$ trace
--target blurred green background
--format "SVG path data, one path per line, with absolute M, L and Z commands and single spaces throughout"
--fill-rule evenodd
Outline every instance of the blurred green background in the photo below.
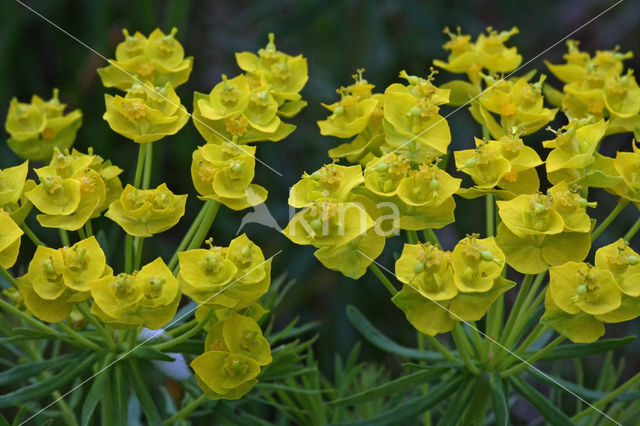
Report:
M 221 74 L 234 75 L 240 71 L 234 61 L 234 52 L 258 49 L 266 44 L 268 32 L 275 32 L 277 48 L 291 54 L 303 53 L 308 59 L 310 80 L 302 93 L 310 105 L 292 121 L 299 129 L 281 143 L 263 143 L 258 146 L 258 157 L 285 176 L 281 177 L 258 163 L 256 181 L 269 190 L 268 206 L 282 227 L 286 224 L 289 213 L 286 203 L 289 188 L 305 171 L 312 172 L 328 161 L 327 150 L 338 143 L 337 139 L 320 135 L 315 122 L 328 114 L 319 103 L 337 100 L 336 87 L 349 84 L 356 68 L 366 67 L 365 77 L 381 91 L 396 79 L 400 69 L 423 77 L 434 58 L 446 58 L 441 46 L 448 38 L 441 32 L 444 26 L 459 26 L 474 37 L 488 25 L 500 30 L 518 26 L 521 32 L 508 43 L 517 46 L 526 63 L 615 3 L 611 1 L 579 0 L 531 1 L 414 1 L 363 1 L 275 0 L 263 1 L 40 0 L 26 3 L 105 57 L 113 57 L 116 44 L 122 40 L 122 28 L 148 33 L 158 26 L 166 32 L 174 25 L 187 54 L 196 57 L 190 82 L 177 89 L 184 105 L 191 110 L 193 91 L 208 92 L 220 79 Z M 91 146 L 100 155 L 125 169 L 122 180 L 131 180 L 138 147 L 111 131 L 102 118 L 105 92 L 95 71 L 105 60 L 13 0 L 3 0 L 0 5 L 0 113 L 4 118 L 12 96 L 27 102 L 33 93 L 48 98 L 55 86 L 61 89 L 61 101 L 84 112 L 84 122 L 74 147 L 84 151 Z M 345 354 L 360 338 L 345 317 L 345 305 L 354 304 L 376 325 L 403 344 L 415 344 L 415 333 L 400 311 L 392 305 L 384 288 L 369 273 L 356 282 L 322 267 L 308 247 L 297 247 L 273 230 L 253 224 L 243 230 L 264 249 L 267 256 L 285 250 L 274 261 L 274 276 L 285 272 L 298 281 L 277 313 L 279 323 L 300 315 L 303 321 L 320 320 L 320 337 L 315 347 L 321 367 L 330 375 L 334 351 Z M 176 193 L 190 193 L 187 214 L 175 229 L 155 237 L 153 243 L 147 243 L 144 257 L 170 256 L 200 205 L 188 175 L 192 150 L 204 142 L 190 122 L 181 132 L 156 144 L 152 185 L 164 182 Z M 620 44 L 621 50 L 640 52 L 640 3 L 626 0 L 570 37 L 581 41 L 584 50 L 608 49 Z M 459 237 L 469 232 L 484 232 L 483 201 L 458 201 L 457 222 L 437 232 L 445 248 L 451 249 Z M 465 108 L 449 118 L 453 148 L 471 147 L 480 130 Z M 226 244 L 233 237 L 244 213 L 222 208 L 211 233 L 217 243 Z M 115 224 L 103 218 L 93 225 L 106 230 L 116 266 L 122 261 L 123 234 Z M 639 215 L 631 206 L 596 243 L 597 247 L 617 239 Z M 558 63 L 566 49 L 563 41 L 524 67 L 520 75 L 534 68 L 544 72 L 543 58 Z M 615 198 L 600 191 L 592 191 L 600 206 L 592 212 L 601 219 L 613 208 Z M 399 364 L 367 344 L 362 358 L 386 363 L 395 372 Z M 393 257 L 402 247 L 398 238 L 388 243 L 380 262 L 393 269 Z M 630 149 L 630 135 L 611 138 L 604 150 Z M 16 164 L 18 160 L 3 143 L 0 147 L 0 168 Z M 638 322 L 612 328 L 611 335 L 637 334 Z M 640 346 L 636 344 L 617 355 L 640 356 Z M 528 140 L 533 144 L 552 135 L 543 131 Z M 435 83 L 443 83 L 454 76 L 441 72 Z M 56 234 L 49 232 L 44 238 L 57 245 Z M 25 242 L 24 268 L 31 249 Z M 629 363 L 629 370 L 638 371 L 638 361 Z M 638 70 L 636 58 L 626 64 Z M 640 248 L 637 236 L 633 247 Z

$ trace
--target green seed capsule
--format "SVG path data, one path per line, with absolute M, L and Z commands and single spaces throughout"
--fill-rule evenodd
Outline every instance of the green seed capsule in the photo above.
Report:
M 634 255 L 631 255 L 626 258 L 626 262 L 630 265 L 635 265 L 639 263 L 640 262 L 640 258 Z
M 440 182 L 436 179 L 435 178 L 430 181 L 429 186 L 432 190 L 436 190 L 439 189 L 440 185 Z
M 424 263 L 421 262 L 417 262 L 414 266 L 414 273 L 417 274 L 418 274 L 424 271 L 425 267 L 424 268 Z
M 310 222 L 310 224 L 311 228 L 315 231 L 317 232 L 321 231 L 322 227 L 322 221 L 319 219 L 315 219 Z
M 490 251 L 486 250 L 482 251 L 481 250 L 480 254 L 483 260 L 486 261 L 493 261 L 494 259 L 494 257 Z
M 576 293 L 578 296 L 582 296 L 586 294 L 587 292 L 587 286 L 586 284 L 582 284 L 576 288 Z

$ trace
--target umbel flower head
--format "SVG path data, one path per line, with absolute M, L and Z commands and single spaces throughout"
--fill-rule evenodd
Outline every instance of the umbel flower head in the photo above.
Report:
M 147 143 L 159 140 L 166 136 L 175 134 L 185 125 L 189 117 L 185 107 L 180 104 L 180 100 L 171 84 L 167 82 L 162 86 L 154 86 L 149 82 L 142 84 L 135 83 L 128 89 L 124 97 L 120 96 L 105 95 L 106 111 L 103 116 L 113 131 L 137 143 Z
M 167 187 L 165 183 L 152 190 L 139 190 L 130 185 L 126 186 L 119 198 L 111 203 L 105 215 L 120 225 L 127 234 L 138 237 L 149 237 L 155 234 L 163 232 L 174 226 L 184 214 L 187 195 L 174 195 Z
M 49 161 L 54 152 L 54 147 L 61 150 L 70 149 L 76 138 L 76 134 L 82 123 L 82 112 L 78 109 L 72 111 L 67 114 L 63 113 L 67 105 L 60 103 L 58 97 L 59 93 L 58 89 L 54 89 L 51 100 L 45 101 L 36 95 L 32 96 L 31 103 L 21 103 L 14 97 L 11 101 L 5 124 L 5 129 L 11 135 L 7 142 L 10 148 L 21 158 L 33 160 Z
M 132 37 L 126 29 L 122 30 L 125 37 L 123 42 L 119 43 L 116 49 L 115 60 L 110 60 L 110 65 L 97 70 L 105 87 L 114 87 L 124 91 L 130 88 L 137 83 L 148 81 L 154 86 L 164 87 L 167 83 L 175 88 L 187 81 L 192 70 L 193 64 L 193 57 L 184 58 L 184 51 L 182 46 L 175 38 L 177 28 L 173 28 L 169 34 L 164 34 L 160 29 L 156 29 L 147 37 L 137 31 Z
M 183 287 L 183 293 L 200 304 L 204 304 L 211 308 L 226 308 L 238 311 L 252 305 L 268 290 L 271 280 L 271 259 L 266 261 L 261 249 L 244 234 L 231 241 L 228 247 L 213 246 L 211 239 L 207 241 L 209 249 L 196 249 L 178 253 L 180 271 L 178 278 Z
M 569 116 L 576 118 L 585 118 L 592 115 L 598 119 L 605 117 L 610 120 L 607 129 L 607 134 L 623 132 L 632 132 L 640 123 L 640 89 L 631 69 L 624 71 L 623 61 L 634 57 L 632 52 L 621 53 L 618 47 L 612 50 L 598 51 L 592 56 L 588 53 L 579 50 L 577 41 L 567 41 L 568 53 L 564 55 L 565 63 L 556 65 L 546 63 L 552 73 L 559 79 L 564 82 L 563 93 L 558 92 L 551 88 L 548 90 Z
M 251 206 L 255 206 L 265 201 L 267 197 L 267 190 L 256 184 L 251 183 L 255 173 L 255 147 L 224 142 L 220 144 L 207 144 L 198 148 L 193 152 L 191 170 L 191 174 L 194 185 L 202 199 L 213 199 L 234 210 L 241 210 Z
M 546 271 L 550 266 L 563 264 L 570 261 L 578 262 L 584 260 L 588 253 L 591 245 L 590 235 L 591 221 L 586 211 L 586 207 L 594 207 L 595 203 L 589 202 L 579 194 L 580 187 L 570 187 L 563 181 L 548 190 L 547 195 L 539 194 L 524 194 L 507 201 L 497 201 L 498 209 L 502 221 L 498 227 L 496 241 L 499 247 L 504 251 L 508 264 L 521 273 L 534 274 Z
M 405 244 L 402 254 L 396 263 L 395 271 L 398 278 L 404 284 L 402 290 L 392 298 L 393 303 L 404 312 L 408 320 L 418 331 L 433 336 L 450 331 L 457 321 L 475 321 L 481 319 L 498 296 L 510 289 L 515 284 L 503 278 L 501 272 L 504 265 L 504 255 L 495 243 L 493 238 L 480 239 L 474 235 L 461 240 L 452 252 L 444 251 L 430 243 L 422 244 Z
M 293 56 L 277 50 L 275 43 L 275 37 L 273 33 L 268 34 L 268 43 L 265 48 L 259 50 L 257 55 L 250 52 L 236 53 L 236 60 L 239 67 L 246 72 L 247 78 L 251 88 L 268 87 L 278 104 L 278 114 L 284 117 L 292 117 L 308 104 L 302 99 L 300 93 L 308 80 L 308 74 L 307 59 L 301 55 Z
M 514 128 L 509 134 L 502 137 L 498 140 L 487 140 L 475 138 L 476 149 L 454 151 L 454 155 L 457 169 L 471 176 L 475 184 L 476 191 L 467 191 L 460 194 L 469 197 L 480 195 L 497 187 L 514 194 L 524 194 L 537 192 L 540 182 L 535 168 L 543 163 L 534 149 L 525 145 L 518 131 Z
M 116 276 L 111 273 L 91 282 L 89 286 L 94 302 L 92 306 L 92 312 L 98 316 L 105 322 L 117 328 L 133 328 L 140 325 L 153 330 L 163 327 L 175 316 L 181 295 L 177 280 L 161 258 L 157 259 L 131 274 L 122 273 Z
M 249 79 L 242 74 L 229 80 L 224 74 L 221 82 L 216 85 L 208 95 L 198 92 L 194 92 L 194 109 L 193 120 L 196 127 L 204 139 L 210 143 L 218 144 L 228 141 L 242 144 L 261 141 L 271 141 L 275 142 L 283 139 L 295 130 L 295 126 L 282 121 L 278 114 L 278 102 L 272 92 L 270 85 L 260 85 L 252 87 Z
M 264 337 L 259 326 L 252 318 L 238 314 L 234 312 L 229 312 L 227 317 L 220 320 L 210 327 L 205 342 L 205 349 L 204 353 L 195 358 L 190 364 L 196 374 L 196 379 L 207 398 L 215 400 L 220 399 L 232 400 L 241 398 L 258 382 L 257 378 L 261 368 L 272 361 L 270 344 Z
M 65 319 L 70 313 L 74 303 L 82 302 L 88 300 L 91 296 L 89 291 L 91 283 L 105 274 L 111 274 L 111 270 L 105 262 L 105 255 L 95 237 L 90 237 L 76 243 L 72 246 L 55 249 L 42 246 L 38 246 L 32 260 L 29 265 L 27 273 L 18 279 L 19 290 L 29 311 L 35 316 L 44 321 L 51 322 L 59 322 Z
M 87 155 L 74 150 L 71 153 L 56 151 L 49 165 L 35 170 L 40 182 L 37 186 L 25 194 L 35 207 L 43 213 L 36 217 L 42 226 L 58 228 L 68 230 L 76 230 L 80 228 L 91 218 L 99 216 L 113 200 L 119 197 L 122 187 L 118 176 L 123 170 L 96 155 L 90 149 Z
M 11 268 L 16 262 L 19 252 L 21 240 L 21 237 L 24 233 L 11 217 L 9 213 L 0 207 L 0 267 L 7 269 Z
M 456 33 L 451 32 L 447 26 L 443 31 L 451 38 L 442 47 L 450 52 L 447 62 L 439 60 L 433 60 L 434 65 L 453 73 L 466 73 L 473 84 L 479 85 L 481 80 L 480 73 L 485 70 L 492 74 L 496 73 L 501 74 L 513 71 L 520 65 L 522 58 L 515 47 L 506 47 L 504 43 L 520 31 L 515 27 L 508 31 L 499 32 L 488 26 L 486 34 L 480 34 L 475 42 L 471 42 L 471 36 L 461 33 L 459 26 Z

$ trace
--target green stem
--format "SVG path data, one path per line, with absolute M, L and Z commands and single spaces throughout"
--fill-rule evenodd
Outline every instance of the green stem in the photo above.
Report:
M 19 225 L 20 227 L 27 236 L 34 244 L 38 246 L 42 246 L 46 247 L 47 245 L 38 238 L 28 226 L 24 221 L 23 223 Z
M 127 234 L 125 240 L 125 262 L 124 267 L 125 273 L 131 273 L 133 264 L 133 244 L 134 236 Z
M 85 233 L 86 237 L 88 237 L 93 236 L 93 232 L 91 219 L 90 219 L 86 222 L 85 227 Z
M 148 189 L 150 184 L 153 156 L 153 143 L 148 143 L 145 150 L 144 171 L 142 183 L 142 189 Z
M 173 270 L 177 264 L 178 260 L 178 253 L 184 251 L 187 246 L 190 242 L 198 229 L 203 219 L 207 212 L 207 208 L 208 204 L 204 203 L 196 217 L 175 251 L 168 264 L 169 269 Z
M 498 367 L 499 370 L 502 370 L 508 367 L 513 362 L 515 358 L 514 354 L 521 357 L 527 350 L 541 335 L 545 333 L 549 329 L 545 325 L 538 323 L 536 327 L 533 330 L 521 344 L 514 350 L 512 354 L 507 355 L 502 361 Z
M 620 199 L 616 206 L 611 212 L 593 232 L 591 235 L 591 240 L 594 241 L 596 240 L 621 212 L 624 208 L 628 206 L 630 202 L 624 199 Z
M 438 341 L 436 337 L 428 335 L 424 335 L 427 342 L 435 349 L 440 353 L 449 361 L 453 363 L 458 363 L 459 361 L 447 348 Z
M 68 233 L 67 231 L 63 229 L 59 229 L 59 233 L 61 241 L 63 246 L 70 247 L 70 242 L 69 238 Z
M 147 144 L 140 144 L 139 149 L 136 167 L 133 185 L 135 188 L 139 189 L 141 185 L 144 165 L 145 155 L 147 148 Z
M 166 334 L 173 337 L 173 336 L 178 335 L 182 333 L 186 330 L 189 329 L 195 325 L 198 321 L 194 318 L 194 319 L 186 323 L 174 328 L 167 331 L 166 330 Z
M 601 410 L 610 402 L 616 398 L 621 394 L 638 383 L 640 383 L 640 372 L 626 382 L 610 393 L 605 397 L 586 408 L 582 411 L 578 413 L 570 419 L 576 422 L 581 419 L 587 415 L 596 408 Z
M 456 322 L 455 326 L 453 327 L 452 334 L 455 343 L 459 353 L 463 361 L 467 368 L 471 373 L 475 375 L 479 375 L 480 371 L 473 362 L 472 356 L 473 350 L 465 333 L 460 323 Z
M 406 232 L 407 236 L 407 240 L 409 244 L 417 244 L 420 242 L 416 231 L 411 230 L 407 230 Z
M 209 320 L 213 314 L 215 310 L 210 309 L 205 316 L 201 322 L 191 329 L 185 333 L 179 336 L 168 341 L 165 341 L 152 346 L 154 348 L 161 351 L 165 351 L 170 348 L 189 339 L 191 337 L 197 334 L 204 326 L 208 324 Z
M 369 268 L 383 285 L 387 288 L 387 290 L 391 293 L 392 297 L 396 295 L 398 291 L 393 285 L 390 281 L 378 267 L 373 261 L 369 266 Z
M 75 305 L 80 312 L 94 327 L 98 332 L 102 335 L 105 342 L 111 351 L 116 351 L 116 346 L 112 336 L 110 334 L 102 324 L 90 311 L 88 307 L 85 303 L 80 303 Z
M 439 240 L 438 239 L 434 232 L 431 228 L 430 228 L 423 230 L 424 240 L 436 246 L 440 246 Z
M 0 266 L 0 275 L 2 275 L 4 279 L 8 281 L 10 285 L 11 285 L 16 289 L 18 289 L 18 285 L 17 282 L 13 276 L 4 268 Z
M 21 311 L 1 298 L 0 299 L 0 307 L 10 312 L 20 318 L 27 323 L 31 324 L 36 328 L 44 332 L 54 335 L 54 336 L 59 334 L 58 331 L 44 324 L 38 320 L 32 317 L 28 314 Z
M 494 211 L 494 197 L 492 193 L 488 193 L 485 198 L 486 225 L 486 230 L 488 238 L 495 235 L 495 225 L 494 220 L 495 216 Z
M 82 229 L 82 227 L 77 230 L 79 236 L 81 240 L 83 240 L 87 238 L 86 234 L 83 227 Z
M 505 370 L 500 373 L 501 378 L 506 378 L 511 376 L 517 374 L 531 365 L 532 365 L 564 341 L 566 337 L 561 335 L 559 336 L 543 348 L 537 351 L 529 357 L 522 362 L 510 368 Z
M 144 238 L 142 237 L 135 237 L 134 240 L 134 259 L 135 259 L 134 263 L 133 270 L 139 270 L 141 263 L 143 248 Z
M 484 350 L 484 346 L 482 337 L 480 335 L 478 327 L 474 321 L 468 321 L 467 324 L 470 330 L 473 341 L 476 351 L 476 352 L 484 364 L 486 354 Z
M 100 352 L 104 349 L 90 341 L 69 327 L 63 322 L 58 323 L 58 325 L 61 329 L 69 335 L 77 342 L 86 347 L 98 352 Z
M 623 238 L 624 238 L 625 241 L 630 241 L 640 229 L 640 219 L 638 219 L 632 226 Z
M 196 399 L 192 401 L 175 414 L 169 418 L 164 421 L 164 425 L 170 425 L 174 423 L 185 419 L 188 415 L 202 404 L 206 400 L 206 396 L 203 394 Z
M 205 239 L 214 221 L 220 207 L 220 203 L 214 200 L 209 200 L 205 203 L 209 205 L 207 212 L 200 225 L 198 230 L 189 244 L 187 249 L 192 249 L 200 247 Z

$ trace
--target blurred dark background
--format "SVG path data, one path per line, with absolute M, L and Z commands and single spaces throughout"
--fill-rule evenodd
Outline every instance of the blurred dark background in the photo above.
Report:
M 208 92 L 220 79 L 220 74 L 234 75 L 241 72 L 235 63 L 234 51 L 256 51 L 267 43 L 267 32 L 275 32 L 277 48 L 291 54 L 303 53 L 308 59 L 310 80 L 302 93 L 310 105 L 291 121 L 299 128 L 284 142 L 258 144 L 258 157 L 283 174 L 282 178 L 258 163 L 256 181 L 269 189 L 268 206 L 283 227 L 289 214 L 286 202 L 289 187 L 306 171 L 311 172 L 328 162 L 327 150 L 340 142 L 335 138 L 321 136 L 315 122 L 328 114 L 319 103 L 337 100 L 336 88 L 350 83 L 356 68 L 366 67 L 365 77 L 381 91 L 396 79 L 400 69 L 424 77 L 433 58 L 447 58 L 441 46 L 447 39 L 441 29 L 458 26 L 474 37 L 489 25 L 499 30 L 518 26 L 521 32 L 507 43 L 517 46 L 526 63 L 616 2 L 595 0 L 499 1 L 364 1 L 277 0 L 261 1 L 119 1 L 42 0 L 25 2 L 105 57 L 113 57 L 116 44 L 122 40 L 122 28 L 148 33 L 158 26 L 166 32 L 174 25 L 187 54 L 196 57 L 190 81 L 177 90 L 184 104 L 191 111 L 193 91 Z M 106 61 L 18 3 L 4 0 L 0 6 L 0 113 L 5 118 L 10 99 L 15 96 L 26 102 L 34 93 L 48 99 L 54 87 L 60 88 L 62 101 L 84 112 L 84 122 L 74 147 L 84 151 L 92 145 L 97 153 L 125 169 L 123 182 L 132 178 L 137 146 L 111 131 L 102 119 L 105 92 L 95 71 Z M 355 304 L 379 327 L 402 343 L 415 345 L 415 333 L 402 314 L 390 303 L 387 292 L 369 273 L 356 282 L 326 269 L 313 257 L 311 248 L 295 246 L 275 231 L 250 224 L 244 231 L 270 255 L 282 249 L 274 264 L 274 276 L 286 272 L 298 281 L 278 312 L 280 323 L 300 315 L 304 321 L 319 320 L 321 335 L 315 347 L 322 368 L 330 374 L 334 351 L 345 354 L 360 338 L 345 317 L 345 305 Z M 152 186 L 165 182 L 175 193 L 189 193 L 187 216 L 172 230 L 160 235 L 146 245 L 145 260 L 170 255 L 201 204 L 195 196 L 189 173 L 191 153 L 203 141 L 190 121 L 181 132 L 156 144 Z M 626 0 L 570 37 L 582 41 L 581 48 L 591 52 L 620 45 L 622 51 L 640 52 L 640 2 Z M 484 202 L 459 200 L 457 223 L 437 232 L 446 249 L 451 249 L 459 237 L 470 232 L 484 232 Z M 471 147 L 480 130 L 465 109 L 449 118 L 453 148 Z M 244 213 L 222 208 L 212 231 L 215 241 L 224 245 L 233 237 Z M 596 243 L 596 247 L 614 241 L 635 221 L 639 212 L 630 206 Z M 107 230 L 112 253 L 120 254 L 124 239 L 121 231 L 107 219 L 99 219 L 93 226 Z M 559 63 L 566 49 L 563 41 L 525 67 L 521 74 L 535 68 L 545 73 L 543 59 Z M 591 213 L 602 219 L 614 206 L 615 198 L 601 191 L 592 191 L 600 206 Z M 393 270 L 393 255 L 402 249 L 398 238 L 388 243 L 381 262 Z M 3 143 L 0 147 L 0 169 L 17 163 L 17 159 Z M 611 335 L 637 334 L 637 323 L 614 327 Z M 384 361 L 384 354 L 365 344 L 364 359 Z M 611 140 L 618 149 L 630 150 L 630 134 Z M 542 130 L 529 141 L 551 138 L 551 134 Z M 435 81 L 440 84 L 454 77 L 442 72 Z M 49 233 L 44 237 L 56 245 L 56 234 Z M 637 70 L 638 58 L 626 63 Z M 394 370 L 399 366 L 391 360 L 386 360 Z M 638 353 L 637 344 L 626 350 Z M 634 248 L 640 249 L 639 239 L 634 240 Z M 560 89 L 557 79 L 548 79 Z M 117 266 L 121 258 L 109 260 Z

